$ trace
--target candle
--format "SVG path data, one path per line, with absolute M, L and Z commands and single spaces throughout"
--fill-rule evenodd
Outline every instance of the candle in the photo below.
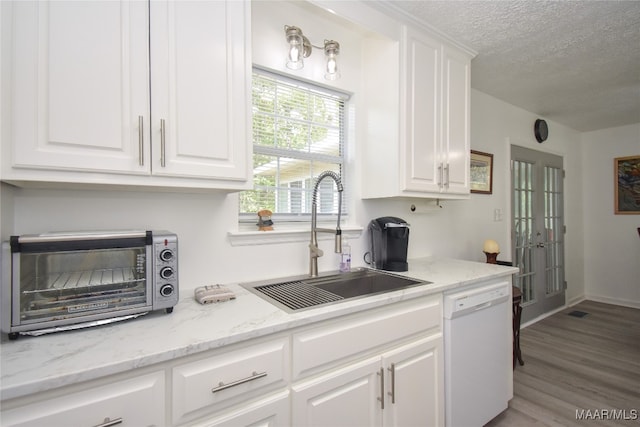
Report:
M 484 242 L 483 251 L 486 253 L 499 253 L 500 249 L 498 243 L 494 240 L 489 239 Z

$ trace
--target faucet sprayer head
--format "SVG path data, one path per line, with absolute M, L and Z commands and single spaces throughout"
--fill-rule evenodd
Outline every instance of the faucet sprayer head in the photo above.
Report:
M 342 232 L 339 228 L 336 230 L 335 239 L 335 253 L 342 253 Z

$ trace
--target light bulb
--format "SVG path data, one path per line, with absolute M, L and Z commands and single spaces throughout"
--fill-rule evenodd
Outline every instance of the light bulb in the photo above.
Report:
M 299 47 L 295 45 L 291 45 L 289 52 L 286 67 L 295 70 L 303 68 L 304 64 L 301 53 Z
M 287 68 L 295 70 L 303 68 L 304 65 L 303 58 L 309 56 L 310 50 L 310 45 L 309 48 L 309 52 L 306 51 L 307 47 L 305 45 L 305 39 L 300 28 L 293 26 L 285 26 L 286 39 L 289 44 L 289 49 L 287 57 L 287 62 L 286 64 Z
M 332 41 L 325 41 L 325 53 L 327 60 L 324 77 L 328 80 L 335 80 L 341 77 L 338 69 L 337 60 L 337 56 L 339 53 L 339 46 L 338 42 Z

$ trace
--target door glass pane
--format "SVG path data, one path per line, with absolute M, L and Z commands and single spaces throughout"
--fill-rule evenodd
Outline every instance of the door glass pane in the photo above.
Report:
M 564 286 L 563 282 L 564 273 L 563 269 L 564 261 L 562 258 L 564 253 L 563 246 L 563 230 L 561 229 L 562 219 L 562 206 L 560 202 L 562 195 L 562 170 L 554 167 L 545 166 L 544 171 L 544 180 L 545 206 L 544 210 L 545 232 L 545 243 L 546 255 L 545 259 L 546 283 L 546 294 L 549 295 L 564 291 Z
M 533 241 L 535 197 L 533 181 L 534 177 L 534 164 L 523 161 L 514 161 L 513 170 L 513 200 L 514 222 L 513 226 L 514 234 L 513 238 L 515 250 L 515 266 L 520 267 L 520 273 L 515 275 L 515 285 L 521 289 L 523 297 L 523 304 L 535 300 L 534 281 L 535 272 L 534 268 L 535 262 L 535 254 Z

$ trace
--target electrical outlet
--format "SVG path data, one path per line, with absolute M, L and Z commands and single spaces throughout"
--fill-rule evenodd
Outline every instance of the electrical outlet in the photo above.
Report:
M 503 221 L 503 214 L 501 209 L 497 208 L 495 209 L 494 210 L 494 222 L 498 222 Z

